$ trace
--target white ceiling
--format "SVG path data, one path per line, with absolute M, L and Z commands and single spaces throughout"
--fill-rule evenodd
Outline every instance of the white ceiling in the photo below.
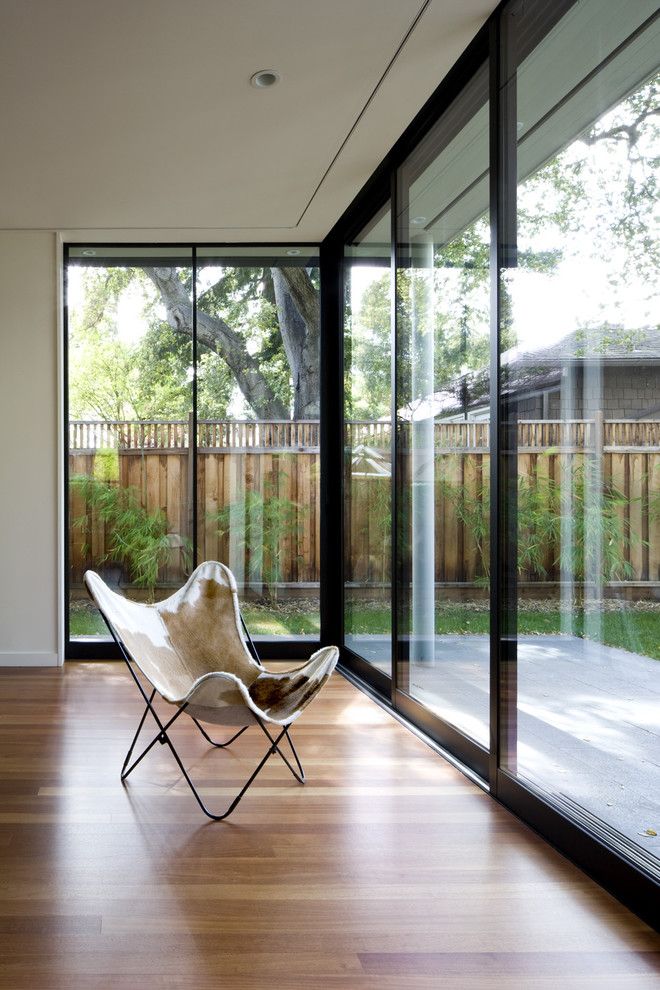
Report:
M 323 237 L 495 7 L 493 0 L 143 0 L 0 0 L 0 229 L 58 229 L 71 239 L 187 239 L 236 241 L 317 240 Z M 283 80 L 271 90 L 257 90 L 248 84 L 251 74 L 264 67 L 279 70 Z

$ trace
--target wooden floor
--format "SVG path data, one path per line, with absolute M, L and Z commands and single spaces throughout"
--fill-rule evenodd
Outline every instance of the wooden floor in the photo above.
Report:
M 166 748 L 157 745 L 123 788 L 118 772 L 141 709 L 124 665 L 68 663 L 64 670 L 0 670 L 0 988 L 39 990 L 278 988 L 346 990 L 598 988 L 602 990 L 643 990 L 660 987 L 660 942 L 657 935 L 337 674 L 294 731 L 309 782 L 297 785 L 280 761 L 271 760 L 228 823 L 210 823 L 201 814 Z M 209 804 L 226 803 L 264 748 L 256 729 L 244 734 L 231 752 L 211 751 L 190 720 L 182 718 L 173 731 Z

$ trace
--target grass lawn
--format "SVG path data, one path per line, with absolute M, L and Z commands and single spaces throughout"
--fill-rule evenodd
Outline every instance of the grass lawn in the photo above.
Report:
M 623 649 L 660 660 L 660 609 L 631 609 L 624 610 L 607 610 L 602 613 L 602 642 L 606 645 Z M 251 634 L 259 636 L 318 635 L 320 626 L 317 601 L 290 601 L 277 606 L 254 605 L 248 604 L 243 607 L 243 614 Z M 481 604 L 476 607 L 465 604 L 449 604 L 436 609 L 436 634 L 489 634 L 489 614 Z M 518 632 L 522 635 L 561 634 L 561 613 L 556 606 L 534 608 L 532 603 L 526 603 L 518 615 Z M 389 633 L 390 613 L 383 605 L 374 603 L 358 603 L 350 611 L 350 625 L 352 634 L 376 634 L 385 635 Z M 71 636 L 107 635 L 105 624 L 97 612 L 86 602 L 75 603 L 70 615 Z M 583 609 L 575 608 L 573 612 L 573 635 L 585 636 L 585 614 Z
M 306 602 L 297 607 L 293 607 L 289 604 L 279 609 L 275 606 L 268 608 L 261 606 L 242 605 L 242 612 L 251 634 L 266 636 L 280 636 L 305 634 L 318 636 L 320 632 L 320 621 L 318 607 L 312 608 Z M 107 627 L 101 616 L 91 604 L 85 601 L 73 603 L 69 616 L 71 637 L 88 636 L 109 636 Z
M 620 648 L 660 660 L 660 611 L 627 609 L 619 611 L 604 611 L 601 616 L 602 623 L 600 639 L 605 645 Z M 489 613 L 481 609 L 477 610 L 467 605 L 453 605 L 436 609 L 435 634 L 489 634 Z M 518 613 L 518 634 L 523 635 L 559 635 L 562 631 L 561 616 L 559 610 L 525 608 Z M 383 609 L 353 608 L 351 628 L 352 634 L 389 634 L 389 614 Z M 583 609 L 576 608 L 573 612 L 573 634 L 583 638 L 585 634 L 585 614 Z

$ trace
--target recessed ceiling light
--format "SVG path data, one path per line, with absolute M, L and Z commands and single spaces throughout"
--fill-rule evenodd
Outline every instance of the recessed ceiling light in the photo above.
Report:
M 96 250 L 89 249 L 85 249 L 80 252 L 84 256 L 96 256 Z
M 411 225 L 421 226 L 427 222 L 427 218 L 424 216 L 413 217 L 410 221 Z
M 251 85 L 256 88 L 268 88 L 273 86 L 280 81 L 280 75 L 275 69 L 262 69 L 254 73 L 250 80 Z
M 290 256 L 298 256 L 302 253 L 300 249 L 288 249 L 290 250 L 286 250 L 286 254 Z

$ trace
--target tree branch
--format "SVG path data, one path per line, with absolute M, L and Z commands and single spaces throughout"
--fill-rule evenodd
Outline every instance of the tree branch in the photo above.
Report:
M 289 412 L 285 405 L 274 393 L 264 376 L 255 357 L 249 353 L 241 336 L 231 329 L 223 319 L 197 310 L 197 340 L 219 354 L 225 361 L 232 372 L 246 401 L 259 419 L 289 419 Z M 184 286 L 180 280 L 175 269 L 169 268 L 144 267 L 143 270 L 159 291 L 166 309 L 167 320 L 171 328 L 192 338 L 192 303 Z
M 591 146 L 601 141 L 608 140 L 625 140 L 632 149 L 637 143 L 640 136 L 640 126 L 649 118 L 660 115 L 660 109 L 650 107 L 639 113 L 630 124 L 618 124 L 604 131 L 598 131 L 594 129 L 584 134 L 582 139 L 586 144 Z

